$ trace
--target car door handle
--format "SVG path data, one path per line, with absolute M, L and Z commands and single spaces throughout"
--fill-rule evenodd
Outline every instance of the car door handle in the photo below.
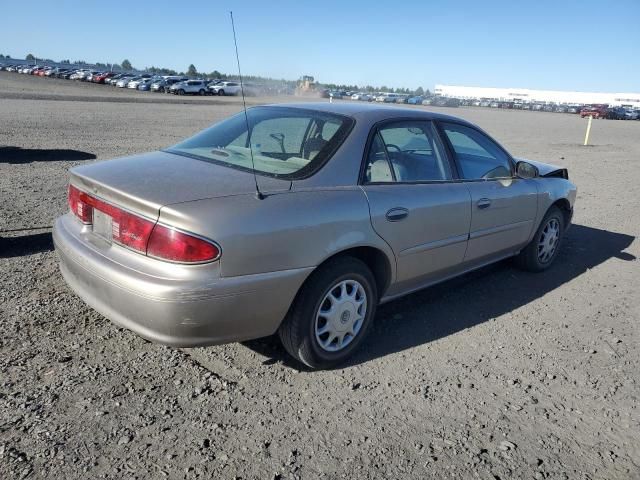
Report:
M 478 200 L 476 204 L 479 209 L 484 209 L 488 208 L 491 204 L 491 200 L 487 198 L 483 198 L 479 200 Z
M 409 215 L 409 211 L 405 208 L 401 207 L 396 207 L 391 209 L 386 213 L 386 217 L 388 221 L 393 222 L 399 221 L 405 219 Z

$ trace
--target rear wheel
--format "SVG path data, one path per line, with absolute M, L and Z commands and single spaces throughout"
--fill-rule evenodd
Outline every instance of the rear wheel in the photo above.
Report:
M 199 91 L 199 95 L 204 96 L 206 92 L 205 91 L 204 89 L 200 89 Z
M 327 263 L 314 272 L 301 289 L 279 331 L 281 342 L 290 355 L 311 368 L 318 369 L 331 368 L 341 363 L 353 354 L 362 342 L 373 320 L 377 303 L 377 292 L 374 278 L 368 267 L 360 260 L 350 257 L 340 257 Z
M 564 221 L 564 217 L 560 209 L 554 206 L 549 209 L 532 240 L 520 253 L 516 258 L 516 262 L 518 266 L 526 270 L 534 272 L 540 272 L 546 270 L 551 266 L 557 255 L 565 229 Z

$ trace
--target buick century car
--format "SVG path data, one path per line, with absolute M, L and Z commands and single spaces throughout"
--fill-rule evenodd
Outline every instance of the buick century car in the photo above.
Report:
M 88 304 L 109 319 L 154 342 L 183 347 L 215 345 L 278 334 L 288 353 L 311 368 L 327 368 L 340 364 L 363 343 L 374 318 L 377 305 L 507 257 L 515 257 L 518 266 L 537 273 L 552 266 L 562 239 L 571 222 L 576 190 L 565 169 L 533 161 L 516 159 L 479 127 L 460 119 L 421 110 L 370 104 L 311 103 L 255 107 L 223 121 L 166 150 L 80 166 L 72 169 L 68 194 L 70 211 L 55 222 L 54 239 L 62 273 L 70 287 Z

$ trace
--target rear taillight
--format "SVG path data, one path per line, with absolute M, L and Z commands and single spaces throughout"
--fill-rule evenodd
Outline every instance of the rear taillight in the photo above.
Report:
M 220 255 L 220 250 L 218 246 L 208 241 L 194 236 L 162 225 L 124 210 L 94 197 L 70 185 L 69 190 L 69 203 L 71 210 L 84 224 L 92 224 L 94 209 L 111 217 L 111 237 L 114 242 L 149 256 L 174 262 L 189 263 L 200 263 L 216 260 Z
M 88 224 L 92 223 L 92 208 L 86 201 L 88 195 L 69 184 L 68 195 L 68 200 L 70 209 L 83 223 Z
M 205 240 L 164 226 L 156 223 L 150 238 L 147 249 L 147 255 L 175 262 L 198 263 L 210 261 L 217 259 L 220 255 L 220 249 L 215 245 Z

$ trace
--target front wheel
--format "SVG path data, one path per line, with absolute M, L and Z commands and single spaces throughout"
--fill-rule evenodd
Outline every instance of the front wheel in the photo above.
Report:
M 557 256 L 563 235 L 565 230 L 564 217 L 560 209 L 554 206 L 550 208 L 541 223 L 532 240 L 520 253 L 516 258 L 516 262 L 518 266 L 526 270 L 534 272 L 540 272 L 549 268 Z
M 204 96 L 206 92 L 205 91 L 204 89 L 200 89 L 199 91 L 199 95 L 202 96 Z
M 289 354 L 307 366 L 316 369 L 324 369 L 333 367 L 343 362 L 354 353 L 365 337 L 374 317 L 377 303 L 377 292 L 375 280 L 369 268 L 361 261 L 352 257 L 340 257 L 327 263 L 314 272 L 301 289 L 279 330 L 279 336 L 283 345 Z
M 224 90 L 223 89 L 219 89 L 221 90 L 218 90 L 218 95 L 220 96 L 224 96 L 225 94 Z

